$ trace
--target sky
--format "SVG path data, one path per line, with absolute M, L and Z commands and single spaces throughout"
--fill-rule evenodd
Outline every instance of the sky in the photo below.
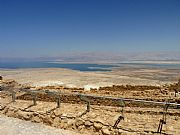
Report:
M 167 51 L 169 52 L 180 51 L 180 0 L 0 0 L 0 57 L 44 57 L 57 56 L 66 53 L 98 52 L 116 53 L 125 52 L 160 52 Z

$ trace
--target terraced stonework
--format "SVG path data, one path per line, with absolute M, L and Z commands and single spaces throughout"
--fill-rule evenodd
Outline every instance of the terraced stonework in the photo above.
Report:
M 50 102 L 44 102 L 38 101 L 36 106 L 32 106 L 32 101 L 15 100 L 17 102 L 8 104 L 8 100 L 1 99 L 0 112 L 1 114 L 5 114 L 6 116 L 18 118 L 38 123 L 44 123 L 44 124 L 58 128 L 72 130 L 78 133 L 93 135 L 101 135 L 101 134 L 105 135 L 134 134 L 134 135 L 141 134 L 156 134 L 157 129 L 158 127 L 159 121 L 162 117 L 162 109 L 154 108 L 147 108 L 129 107 L 125 107 L 124 115 L 125 119 L 118 124 L 117 129 L 114 129 L 113 126 L 116 121 L 121 114 L 121 108 L 116 107 L 104 106 L 100 106 L 92 105 L 90 111 L 82 115 L 86 110 L 86 106 L 82 104 L 74 104 L 62 103 L 60 108 L 56 108 L 56 103 Z M 167 116 L 167 123 L 163 127 L 163 133 L 176 135 L 180 135 L 180 119 L 179 115 L 180 111 L 178 110 L 170 110 L 170 112 Z

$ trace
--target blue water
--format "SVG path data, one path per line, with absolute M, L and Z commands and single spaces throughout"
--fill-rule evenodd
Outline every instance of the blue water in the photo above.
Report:
M 0 68 L 9 69 L 27 68 L 66 68 L 74 70 L 85 71 L 111 71 L 111 68 L 115 66 L 111 65 L 99 64 L 76 64 L 78 63 L 72 64 L 57 63 L 41 62 L 0 62 Z
M 109 65 L 103 64 L 89 64 L 79 63 L 69 64 L 59 63 L 41 62 L 0 62 L 0 68 L 3 69 L 10 69 L 27 68 L 66 68 L 74 70 L 85 71 L 110 71 L 115 67 L 131 67 L 146 68 L 163 68 L 176 69 L 180 69 L 180 64 L 164 64 L 162 63 L 158 64 L 148 63 L 134 63 L 128 62 L 130 63 L 117 63 L 118 66 L 114 65 L 107 64 Z

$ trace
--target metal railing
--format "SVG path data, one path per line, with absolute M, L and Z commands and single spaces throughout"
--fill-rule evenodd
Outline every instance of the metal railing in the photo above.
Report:
M 128 102 L 144 103 L 150 104 L 161 105 L 163 106 L 166 105 L 172 106 L 179 107 L 180 105 L 179 103 L 166 102 L 152 101 L 138 99 L 124 98 L 118 97 L 102 96 L 92 95 L 88 94 L 76 93 L 68 93 L 58 92 L 46 90 L 32 90 L 22 89 L 21 91 L 29 93 L 43 93 L 54 96 L 62 95 L 67 96 L 73 96 L 84 97 L 88 98 L 89 96 L 89 98 L 102 99 L 121 101 Z
M 119 121 L 124 120 L 124 111 L 125 103 L 128 102 L 143 103 L 150 104 L 159 105 L 164 107 L 163 112 L 163 118 L 161 119 L 160 120 L 157 132 L 159 133 L 163 132 L 162 131 L 163 124 L 166 124 L 166 117 L 167 111 L 170 106 L 176 107 L 176 109 L 179 109 L 180 105 L 180 104 L 176 103 L 168 102 L 164 102 L 152 101 L 136 99 L 121 98 L 106 96 L 100 96 L 87 94 L 77 93 L 65 93 L 53 91 L 45 90 L 37 90 L 21 89 L 20 91 L 30 94 L 31 94 L 33 102 L 33 105 L 37 105 L 37 94 L 43 93 L 56 98 L 57 106 L 57 108 L 60 108 L 61 99 L 60 98 L 61 95 L 66 96 L 75 96 L 79 97 L 81 101 L 86 102 L 87 105 L 86 110 L 82 115 L 87 114 L 85 113 L 90 112 L 90 103 L 91 103 L 89 99 L 88 98 L 98 99 L 107 100 L 114 100 L 118 102 L 119 107 L 122 107 L 122 110 L 120 115 L 116 121 L 113 127 L 113 128 L 117 128 L 117 125 L 121 122 Z M 15 102 L 15 97 L 16 99 L 15 93 L 14 91 L 10 91 L 12 95 L 12 102 Z

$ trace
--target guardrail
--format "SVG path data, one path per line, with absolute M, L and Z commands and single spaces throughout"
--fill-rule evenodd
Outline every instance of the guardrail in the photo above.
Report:
M 139 103 L 138 102 L 157 105 L 162 105 L 162 106 L 166 105 L 173 106 L 179 108 L 180 106 L 180 104 L 176 103 L 169 102 L 165 102 L 151 101 L 145 100 L 135 99 L 125 98 L 117 97 L 119 98 L 107 96 L 100 96 L 87 94 L 77 93 L 68 93 L 58 92 L 54 92 L 47 90 L 32 90 L 22 89 L 21 91 L 29 93 L 43 93 L 54 96 L 61 95 L 70 96 L 68 95 L 83 97 L 89 98 L 87 97 L 102 99 L 109 99 L 118 101 L 131 102 L 135 102 Z
M 83 115 L 90 111 L 90 100 L 88 98 L 102 99 L 110 100 L 114 100 L 118 102 L 119 103 L 119 107 L 122 107 L 121 113 L 119 117 L 115 123 L 113 127 L 113 128 L 117 128 L 117 127 L 121 120 L 124 120 L 124 111 L 125 103 L 128 102 L 144 103 L 149 104 L 159 105 L 164 107 L 163 110 L 163 115 L 162 119 L 160 119 L 158 128 L 157 132 L 159 133 L 163 132 L 162 131 L 163 124 L 166 124 L 166 117 L 167 111 L 170 106 L 172 107 L 176 107 L 174 108 L 179 109 L 180 105 L 180 104 L 177 103 L 165 102 L 150 101 L 144 100 L 132 99 L 124 98 L 120 98 L 105 96 L 101 96 L 93 95 L 78 93 L 69 93 L 55 92 L 47 90 L 33 90 L 21 89 L 20 91 L 31 94 L 33 102 L 33 105 L 37 105 L 37 94 L 42 93 L 43 93 L 56 98 L 57 106 L 57 108 L 60 108 L 60 104 L 61 100 L 60 99 L 60 95 L 70 96 L 70 95 L 79 97 L 82 101 L 86 102 L 87 105 L 85 113 L 81 114 Z M 15 93 L 14 91 L 10 91 L 12 94 L 12 102 L 15 102 Z

